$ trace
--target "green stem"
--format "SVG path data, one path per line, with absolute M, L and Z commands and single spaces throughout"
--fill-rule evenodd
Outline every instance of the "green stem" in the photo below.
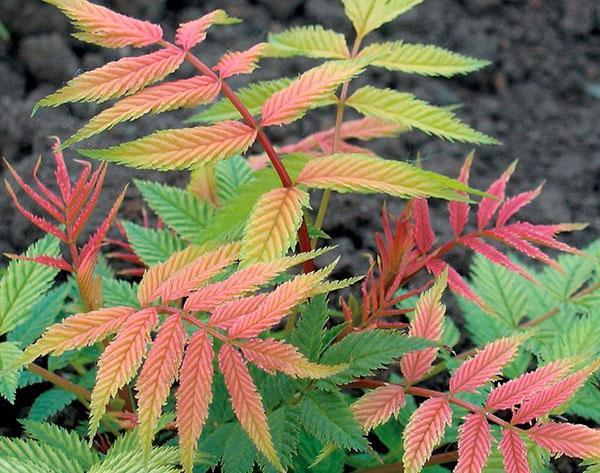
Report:
M 341 145 L 341 132 L 348 93 L 350 81 L 346 81 L 342 86 L 337 106 L 332 150 L 332 154 L 338 153 Z M 330 201 L 332 192 L 330 189 L 325 189 L 323 192 L 317 215 L 315 222 L 315 228 L 317 232 L 321 230 L 323 226 Z M 351 53 L 351 58 L 354 58 L 358 54 L 362 38 L 357 35 Z M 318 235 L 311 240 L 311 248 L 315 250 L 318 240 Z

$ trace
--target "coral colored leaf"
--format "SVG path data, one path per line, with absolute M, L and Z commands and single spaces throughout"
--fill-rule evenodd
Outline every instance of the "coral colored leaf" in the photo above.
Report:
M 506 200 L 499 209 L 496 221 L 496 227 L 504 226 L 509 219 L 520 209 L 527 205 L 537 197 L 538 197 L 542 189 L 542 185 L 531 191 L 521 193 Z
M 271 261 L 284 255 L 296 244 L 296 233 L 302 222 L 303 214 L 303 208 L 309 204 L 309 194 L 295 187 L 287 187 L 275 189 L 263 195 L 256 204 L 249 218 L 242 244 L 241 257 L 243 264 Z
M 525 445 L 517 432 L 513 429 L 504 429 L 502 433 L 502 439 L 499 446 L 503 459 L 504 471 L 507 473 L 530 473 Z
M 87 157 L 118 163 L 141 169 L 172 170 L 180 170 L 192 168 L 199 165 L 203 165 L 212 161 L 226 158 L 238 153 L 244 153 L 256 139 L 256 130 L 240 122 L 232 121 L 226 121 L 210 126 L 159 131 L 140 139 L 103 149 L 95 150 L 79 150 Z
M 146 352 L 148 343 L 150 339 L 150 331 L 158 321 L 156 308 L 148 308 L 140 311 L 132 315 L 123 323 L 115 340 L 111 342 L 98 360 L 98 371 L 96 377 L 96 383 L 91 395 L 90 418 L 88 431 L 91 438 L 93 438 L 97 430 L 108 403 L 118 390 L 132 379 L 137 371 Z
M 445 307 L 441 302 L 441 297 L 446 286 L 447 282 L 447 273 L 443 273 L 436 282 L 434 286 L 421 296 L 415 307 L 415 315 L 410 325 L 409 335 L 415 337 L 420 337 L 436 342 L 440 342 L 443 328 L 443 319 L 445 312 Z M 411 352 L 403 356 L 400 363 L 402 373 L 409 383 L 413 383 L 419 380 L 430 368 L 437 355 L 438 348 L 427 348 L 427 349 Z
M 478 413 L 467 414 L 463 424 L 459 427 L 458 448 L 459 456 L 457 465 L 453 473 L 481 473 L 486 463 L 491 451 L 492 441 L 491 428 L 484 414 Z
M 186 295 L 192 290 L 198 287 L 217 274 L 224 268 L 229 265 L 238 258 L 239 252 L 239 244 L 236 243 L 221 246 L 203 255 L 181 268 L 158 286 L 154 292 L 149 295 L 150 299 L 156 299 L 160 297 L 163 302 L 169 302 L 180 298 Z
M 236 416 L 241 425 L 260 452 L 264 454 L 271 463 L 280 471 L 284 471 L 275 449 L 273 443 L 261 397 L 257 390 L 246 365 L 240 353 L 230 345 L 224 344 L 219 351 L 219 367 L 222 373 L 231 398 L 232 406 Z
M 415 240 L 420 251 L 424 253 L 428 251 L 432 246 L 435 240 L 435 235 L 431 226 L 431 223 L 429 215 L 429 208 L 427 199 L 423 198 L 419 198 L 412 201 L 413 218 L 415 227 L 414 230 Z
M 262 106 L 262 125 L 267 126 L 288 124 L 302 117 L 312 104 L 327 97 L 341 84 L 351 79 L 364 69 L 364 63 L 357 61 L 331 61 L 305 72 L 288 86 L 270 97 Z
M 461 55 L 433 45 L 410 44 L 399 41 L 397 42 L 377 43 L 371 44 L 363 49 L 358 57 L 373 57 L 372 65 L 385 68 L 389 70 L 420 74 L 430 76 L 437 76 L 450 77 L 457 74 L 466 74 L 482 68 L 490 64 L 489 62 Z
M 212 25 L 223 25 L 234 24 L 240 22 L 235 18 L 230 17 L 222 10 L 218 9 L 207 14 L 195 20 L 180 24 L 176 32 L 175 43 L 187 51 L 201 42 L 205 39 L 207 29 Z
M 268 48 L 265 55 L 272 57 L 282 57 L 303 56 L 317 58 L 346 59 L 350 57 L 350 53 L 344 35 L 331 30 L 325 29 L 319 25 L 311 25 L 302 27 L 295 27 L 276 34 L 270 34 L 268 41 Z
M 549 422 L 544 424 L 539 424 L 526 431 L 526 435 L 538 445 L 549 450 L 554 454 L 560 455 L 565 454 L 572 457 L 585 458 L 589 458 L 600 457 L 600 430 L 587 427 L 583 425 L 576 425 L 568 423 L 561 423 Z
M 320 271 L 301 275 L 277 287 L 273 292 L 269 293 L 258 308 L 244 317 L 235 322 L 229 331 L 229 336 L 237 338 L 244 338 L 253 337 L 275 325 L 295 307 L 303 302 L 309 297 L 319 292 L 319 286 L 322 280 L 327 274 Z
M 122 122 L 136 119 L 148 113 L 160 113 L 184 107 L 192 107 L 211 102 L 218 94 L 220 90 L 220 83 L 214 79 L 206 76 L 197 76 L 192 78 L 170 82 L 147 88 L 133 95 L 123 99 L 110 108 L 103 111 L 92 119 L 66 142 L 64 146 L 67 146 L 100 133 Z
M 228 302 L 218 306 L 214 309 L 209 322 L 211 326 L 213 326 L 229 330 L 242 317 L 255 311 L 264 303 L 268 296 L 267 292 L 254 295 Z
M 526 401 L 521 406 L 511 420 L 511 424 L 522 424 L 549 413 L 569 400 L 583 385 L 587 379 L 593 372 L 599 368 L 600 364 L 596 363 L 589 367 L 585 368 L 542 390 L 533 395 Z
M 163 323 L 153 344 L 136 383 L 138 406 L 139 440 L 145 456 L 149 455 L 154 435 L 163 405 L 166 401 L 180 366 L 186 337 L 180 314 L 176 314 L 171 316 Z
M 448 199 L 464 199 L 456 191 L 468 192 L 469 188 L 456 181 L 402 162 L 387 160 L 377 157 L 359 154 L 335 154 L 330 156 L 314 159 L 308 162 L 298 176 L 297 183 L 302 184 L 315 188 L 331 189 L 340 192 L 350 192 L 373 193 L 380 192 L 403 198 L 412 197 L 424 197 L 431 196 Z
M 541 250 L 519 236 L 509 229 L 505 227 L 495 228 L 483 231 L 483 235 L 496 239 L 531 258 L 536 259 L 560 271 L 562 270 L 561 266 L 548 255 Z
M 364 395 L 357 401 L 352 404 L 351 408 L 356 418 L 363 428 L 365 432 L 367 432 L 379 425 L 385 423 L 392 415 L 396 415 L 405 404 L 406 401 L 403 387 L 396 384 L 386 384 Z
M 430 457 L 434 448 L 442 438 L 446 427 L 452 424 L 452 412 L 447 399 L 440 397 L 438 398 L 431 398 L 423 402 L 411 416 L 409 421 L 404 431 L 404 453 L 403 457 L 404 471 L 407 473 L 416 473 L 420 471 Z
M 470 287 L 461 275 L 451 266 L 440 259 L 434 259 L 427 263 L 427 269 L 437 276 L 439 276 L 444 270 L 448 270 L 448 285 L 451 290 L 460 296 L 476 303 L 485 310 L 489 312 L 491 309 L 487 308 L 484 302 Z
M 502 204 L 505 197 L 505 192 L 506 186 L 510 178 L 516 167 L 517 162 L 515 160 L 500 177 L 500 178 L 490 185 L 486 192 L 494 197 L 485 197 L 480 201 L 477 214 L 478 228 L 480 231 L 488 225 L 495 213 Z
M 269 339 L 264 340 L 255 338 L 243 343 L 239 345 L 246 359 L 256 365 L 263 370 L 270 373 L 282 372 L 292 377 L 319 379 L 328 377 L 338 373 L 346 368 L 346 365 L 323 365 L 309 362 L 295 347 L 277 340 Z
M 207 285 L 194 292 L 187 299 L 183 309 L 191 311 L 212 311 L 218 306 L 230 300 L 235 299 L 255 290 L 272 280 L 276 276 L 289 268 L 314 258 L 327 251 L 327 249 L 322 249 L 296 255 L 291 257 L 279 259 L 271 262 L 254 264 L 237 271 L 225 280 Z
M 134 308 L 121 306 L 101 309 L 90 312 L 76 314 L 64 319 L 61 323 L 53 325 L 32 345 L 28 347 L 20 358 L 21 363 L 28 363 L 40 356 L 51 353 L 58 356 L 66 351 L 87 346 L 103 339 L 109 335 L 118 331 L 127 319 L 135 312 Z
M 520 237 L 538 245 L 549 247 L 557 250 L 576 254 L 580 254 L 579 250 L 573 247 L 556 240 L 555 234 L 562 232 L 581 230 L 587 226 L 584 224 L 568 224 L 546 225 L 534 225 L 527 222 L 521 222 L 504 226 L 504 228 L 514 233 Z
M 260 43 L 245 51 L 237 52 L 229 52 L 224 54 L 214 68 L 212 69 L 219 73 L 219 76 L 223 79 L 240 74 L 249 74 L 257 67 L 257 63 L 263 52 L 266 46 L 266 43 Z
M 53 257 L 44 255 L 40 256 L 30 257 L 27 256 L 8 253 L 6 253 L 5 256 L 11 259 L 32 262 L 51 267 L 57 269 L 72 272 L 74 267 L 63 258 Z
M 465 202 L 452 201 L 448 203 L 449 216 L 449 220 L 455 236 L 457 237 L 461 235 L 466 225 L 470 211 L 470 205 Z M 470 153 L 466 158 L 459 175 L 458 180 L 466 185 L 468 184 L 469 180 L 470 169 L 473 161 L 474 153 Z
M 183 466 L 186 473 L 192 472 L 197 441 L 208 416 L 208 409 L 212 399 L 213 360 L 214 354 L 212 343 L 206 332 L 201 329 L 192 336 L 187 347 L 180 374 L 180 382 L 177 394 L 177 401 L 176 405 L 180 452 Z
M 451 141 L 487 144 L 498 144 L 495 139 L 477 131 L 462 122 L 449 110 L 437 107 L 416 98 L 412 94 L 399 92 L 391 89 L 380 89 L 370 86 L 366 86 L 356 91 L 348 100 L 347 104 L 366 116 L 376 117 L 423 131 L 428 134 L 432 134 Z
M 81 74 L 70 81 L 61 89 L 40 101 L 35 107 L 48 106 L 56 106 L 70 102 L 103 102 L 123 95 L 135 93 L 150 84 L 158 81 L 175 71 L 184 60 L 184 53 L 177 48 L 169 47 L 141 56 L 124 58 L 107 64 L 97 69 Z
M 480 254 L 494 263 L 503 266 L 512 271 L 533 282 L 533 277 L 521 266 L 515 263 L 508 257 L 492 246 L 475 236 L 468 236 L 460 239 L 460 241 L 463 245 Z
M 478 354 L 461 364 L 451 377 L 450 382 L 450 393 L 465 392 L 473 392 L 479 387 L 490 381 L 501 373 L 502 368 L 513 359 L 517 352 L 518 347 L 523 341 L 525 337 L 514 337 L 510 338 L 502 338 L 488 344 Z
M 342 0 L 346 14 L 353 24 L 357 35 L 362 38 L 372 31 L 377 29 L 384 24 L 389 22 L 422 2 L 424 0 Z
M 73 21 L 74 25 L 81 31 L 73 35 L 78 39 L 101 46 L 109 48 L 118 48 L 126 46 L 142 47 L 157 43 L 162 40 L 162 30 L 160 26 L 149 22 L 136 19 L 120 14 L 102 6 L 94 4 L 85 0 L 43 0 L 47 3 L 54 5 Z
M 532 372 L 526 373 L 495 388 L 490 394 L 486 403 L 486 407 L 491 410 L 509 409 L 529 398 L 533 395 L 564 376 L 568 371 L 572 363 L 567 360 L 560 360 L 539 368 Z

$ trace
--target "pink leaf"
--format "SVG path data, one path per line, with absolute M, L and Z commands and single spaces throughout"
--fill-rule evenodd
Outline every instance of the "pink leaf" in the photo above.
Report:
M 459 428 L 458 447 L 458 463 L 453 473 L 481 473 L 486 464 L 491 451 L 492 441 L 491 428 L 485 416 L 481 413 L 473 413 L 467 415 L 464 422 Z
M 530 469 L 528 464 L 525 445 L 523 441 L 515 431 L 509 428 L 502 431 L 502 440 L 499 446 L 503 459 L 504 468 L 506 473 L 530 473 Z
M 516 166 L 516 160 L 507 169 L 498 180 L 491 184 L 491 185 L 486 192 L 496 198 L 485 197 L 480 201 L 477 214 L 478 222 L 478 228 L 480 231 L 488 225 L 497 209 L 500 207 L 505 196 L 505 188 Z
M 260 43 L 245 51 L 239 52 L 229 52 L 223 55 L 216 66 L 212 68 L 218 72 L 221 78 L 223 79 L 240 74 L 247 74 L 252 72 L 257 67 L 257 63 L 267 43 Z
M 535 443 L 557 455 L 565 454 L 572 457 L 589 458 L 600 457 L 600 430 L 587 427 L 583 425 L 576 425 L 568 423 L 560 423 L 551 422 L 544 424 L 539 424 L 533 427 L 526 432 L 527 436 L 532 439 Z
M 557 262 L 553 260 L 545 253 L 525 240 L 522 239 L 504 226 L 503 228 L 496 228 L 484 231 L 483 234 L 498 240 L 531 258 L 536 259 L 560 271 L 562 268 Z
M 352 404 L 351 408 L 355 416 L 363 428 L 366 433 L 375 427 L 386 422 L 392 415 L 396 415 L 405 404 L 405 397 L 404 390 L 401 386 L 394 384 L 387 384 L 371 391 Z
M 477 304 L 487 312 L 491 311 L 484 302 L 469 286 L 463 278 L 454 268 L 443 261 L 443 260 L 437 258 L 427 262 L 427 269 L 438 277 L 446 268 L 448 272 L 448 285 L 451 290 L 460 296 Z
M 251 313 L 258 309 L 265 301 L 267 294 L 262 293 L 246 297 L 233 301 L 222 304 L 215 308 L 210 319 L 209 324 L 223 329 L 229 329 L 234 325 L 237 320 L 243 316 Z
M 435 235 L 432 229 L 430 219 L 427 199 L 422 198 L 412 200 L 413 217 L 415 229 L 414 230 L 415 239 L 419 250 L 423 253 L 427 252 L 432 246 L 435 239 Z
M 537 197 L 541 193 L 542 185 L 533 190 L 521 193 L 506 200 L 499 210 L 496 222 L 496 226 L 499 227 L 504 226 L 506 223 L 518 210 L 527 205 Z
M 456 237 L 460 236 L 466 225 L 470 211 L 470 205 L 465 202 L 452 201 L 448 203 L 449 217 L 449 221 Z M 470 153 L 466 158 L 459 175 L 458 180 L 468 185 L 470 169 L 473 161 L 474 154 Z
M 522 267 L 512 262 L 508 257 L 492 246 L 475 236 L 461 237 L 461 243 L 465 246 L 480 254 L 494 263 L 501 265 L 512 271 L 533 282 L 534 282 L 534 278 Z

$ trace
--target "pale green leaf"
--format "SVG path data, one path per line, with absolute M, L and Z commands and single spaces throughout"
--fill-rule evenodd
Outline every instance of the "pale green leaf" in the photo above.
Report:
M 173 252 L 184 250 L 187 245 L 186 242 L 178 237 L 171 231 L 167 229 L 158 229 L 146 228 L 127 221 L 122 221 L 123 225 L 127 234 L 128 239 L 138 257 L 149 267 L 162 262 L 169 258 Z
M 14 362 L 22 353 L 17 344 L 9 342 L 0 342 L 0 374 L 0 396 L 4 397 L 9 403 L 14 403 L 16 391 L 18 385 L 20 368 L 18 368 L 8 371 L 4 371 L 6 367 L 11 366 Z
M 422 2 L 424 0 L 342 0 L 344 5 L 346 14 L 353 24 L 357 35 L 362 38 L 372 31 L 377 29 L 384 24 L 394 20 L 394 19 Z
M 274 57 L 282 57 L 303 56 L 317 58 L 323 58 L 344 59 L 349 57 L 350 55 L 344 35 L 331 30 L 326 29 L 319 25 L 312 25 L 301 27 L 295 27 L 276 34 L 269 34 L 268 47 L 264 55 Z

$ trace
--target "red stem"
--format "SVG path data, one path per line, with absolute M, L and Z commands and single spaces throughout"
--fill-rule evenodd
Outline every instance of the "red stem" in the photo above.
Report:
M 293 182 L 290 176 L 268 137 L 249 111 L 226 82 L 221 79 L 210 68 L 194 55 L 188 52 L 186 58 L 199 72 L 221 82 L 221 91 L 225 96 L 239 112 L 248 126 L 256 130 L 257 134 L 257 138 L 271 162 L 278 175 L 281 182 L 284 187 L 293 187 Z M 298 232 L 298 239 L 301 252 L 307 252 L 311 250 L 311 246 L 306 219 L 303 218 L 301 226 Z M 305 272 L 315 271 L 314 260 L 309 260 L 304 263 L 303 267 Z

